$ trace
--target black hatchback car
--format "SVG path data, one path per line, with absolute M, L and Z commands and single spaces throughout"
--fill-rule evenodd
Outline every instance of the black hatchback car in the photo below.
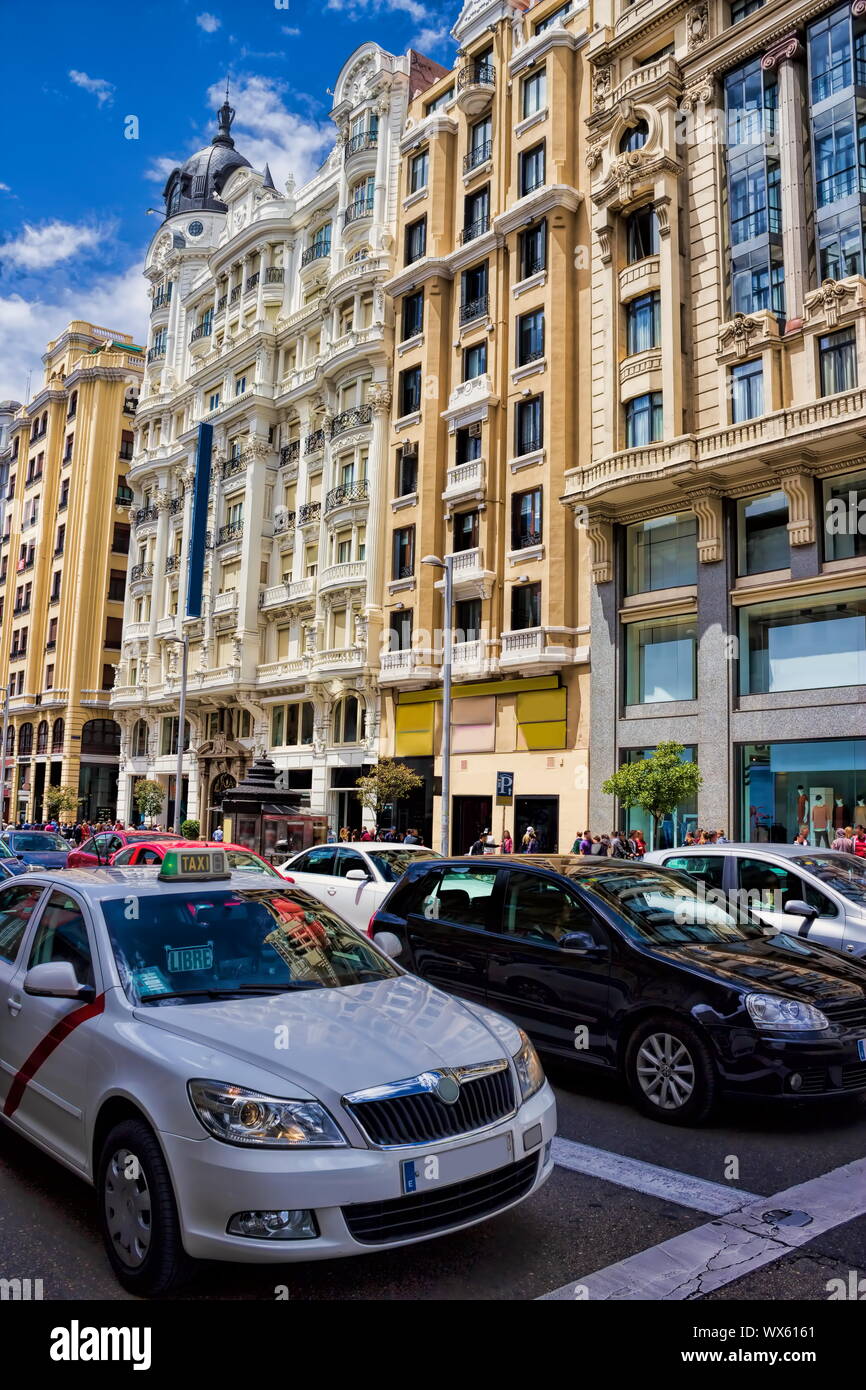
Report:
M 543 1050 L 624 1075 L 637 1107 L 656 1119 L 675 1124 L 700 1123 L 723 1092 L 762 1098 L 824 1098 L 866 1091 L 866 967 L 797 936 L 766 927 L 742 912 L 731 913 L 709 900 L 688 875 L 628 861 L 581 856 L 518 856 L 422 861 L 411 866 L 371 919 L 367 932 L 408 969 L 441 988 L 511 1016 Z

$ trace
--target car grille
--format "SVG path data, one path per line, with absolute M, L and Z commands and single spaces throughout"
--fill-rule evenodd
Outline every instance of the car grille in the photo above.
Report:
M 817 1095 L 844 1090 L 854 1091 L 866 1088 L 866 1062 L 845 1063 L 839 1069 L 835 1068 L 831 1070 L 821 1067 L 812 1067 L 803 1069 L 801 1086 L 796 1094 L 800 1096 Z
M 371 1093 L 371 1099 L 364 1099 L 362 1092 L 343 1099 L 347 1109 L 372 1144 L 388 1148 L 424 1144 L 461 1136 L 486 1127 L 511 1114 L 515 1108 L 511 1071 L 506 1063 L 496 1063 L 479 1070 L 481 1074 L 472 1077 L 473 1068 L 458 1069 L 453 1073 L 460 1081 L 460 1095 L 455 1103 L 447 1104 L 430 1088 L 431 1080 L 443 1073 L 430 1073 L 400 1085 L 407 1093 L 385 1097 Z
M 851 1000 L 846 1000 L 841 1002 L 820 1007 L 829 1020 L 846 1030 L 862 1030 L 866 1036 L 866 997 L 862 997 Z
M 351 1236 L 361 1244 L 374 1244 L 413 1238 L 446 1230 L 488 1215 L 520 1199 L 531 1189 L 536 1176 L 539 1158 L 537 1154 L 490 1173 L 436 1190 L 425 1191 L 396 1199 L 342 1207 L 342 1213 Z

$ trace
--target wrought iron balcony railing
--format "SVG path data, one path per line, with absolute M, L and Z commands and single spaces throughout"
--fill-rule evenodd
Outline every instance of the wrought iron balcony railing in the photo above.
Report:
M 362 480 L 354 483 L 338 485 L 327 493 L 325 503 L 325 511 L 328 512 L 341 505 L 357 502 L 365 502 L 369 500 L 369 485 L 367 480 Z
M 372 408 L 370 404 L 365 404 L 345 411 L 334 417 L 331 422 L 331 437 L 344 433 L 354 427 L 369 424 L 372 418 Z

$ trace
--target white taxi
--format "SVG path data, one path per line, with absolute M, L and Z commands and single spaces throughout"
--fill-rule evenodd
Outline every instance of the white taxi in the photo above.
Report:
M 28 873 L 0 887 L 0 1110 L 9 1125 L 94 1185 L 106 1252 L 121 1285 L 139 1296 L 163 1293 L 193 1272 L 195 1259 L 277 1263 L 369 1253 L 453 1232 L 507 1209 L 537 1190 L 552 1172 L 555 1102 L 532 1045 L 518 1027 L 484 1007 L 459 1001 L 406 972 L 387 954 L 400 944 L 386 932 L 370 943 L 300 888 L 228 869 L 223 850 L 169 850 L 159 871 L 133 868 Z

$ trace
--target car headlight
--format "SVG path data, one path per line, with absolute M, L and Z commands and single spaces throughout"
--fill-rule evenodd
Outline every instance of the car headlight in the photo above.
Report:
M 521 1047 L 512 1057 L 517 1071 L 522 1101 L 526 1101 L 541 1088 L 545 1080 L 544 1072 L 537 1053 L 531 1041 L 524 1031 L 520 1029 Z
M 188 1082 L 189 1097 L 197 1117 L 212 1136 L 224 1142 L 239 1145 L 258 1145 L 268 1147 L 326 1147 L 347 1146 L 347 1140 L 326 1110 L 317 1102 L 276 1098 L 245 1088 L 214 1080 L 196 1079 Z
M 820 1031 L 829 1027 L 829 1021 L 823 1012 L 808 1003 L 765 994 L 749 994 L 745 1000 L 746 1009 L 757 1028 L 766 1030 L 795 1031 Z

